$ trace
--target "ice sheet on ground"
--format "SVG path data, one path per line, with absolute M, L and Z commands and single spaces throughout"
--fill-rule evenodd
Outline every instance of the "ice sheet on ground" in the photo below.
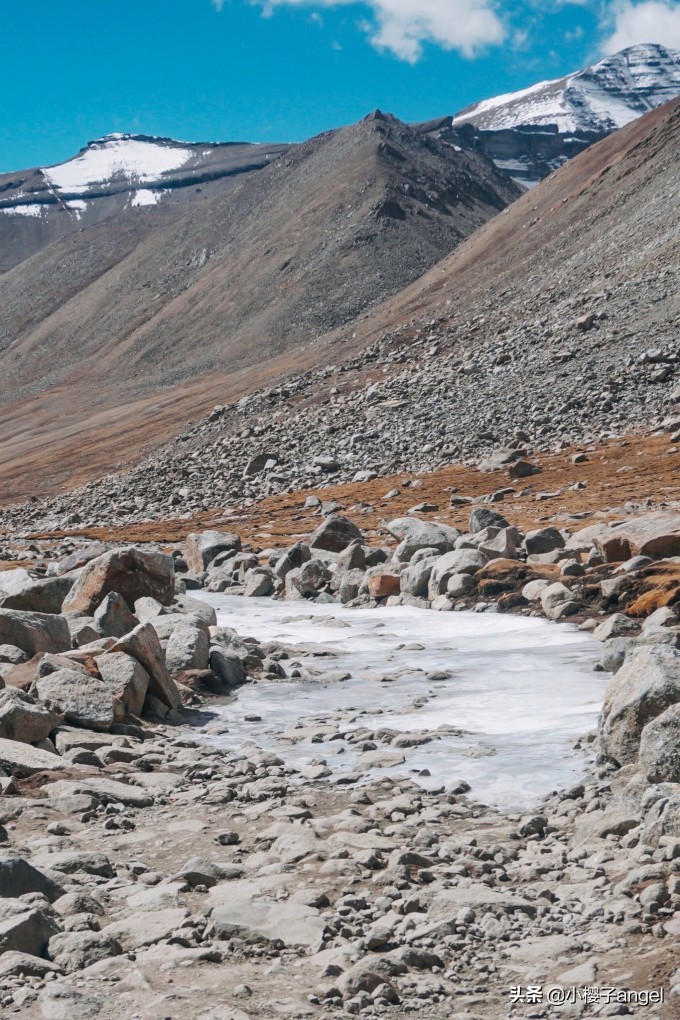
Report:
M 291 658 L 281 663 L 289 673 L 293 662 L 318 675 L 314 680 L 265 681 L 240 687 L 235 700 L 217 707 L 218 719 L 229 732 L 216 733 L 214 723 L 201 739 L 238 750 L 253 744 L 275 752 L 296 767 L 324 757 L 336 774 L 353 772 L 360 750 L 346 741 L 292 743 L 282 735 L 289 726 L 336 722 L 343 732 L 361 727 L 417 732 L 448 726 L 464 731 L 464 736 L 450 736 L 404 751 L 407 761 L 389 772 L 428 769 L 432 775 L 412 777 L 431 788 L 461 778 L 470 782 L 475 799 L 506 808 L 527 806 L 551 791 L 572 784 L 585 770 L 585 758 L 572 748 L 573 740 L 594 727 L 608 677 L 592 670 L 601 646 L 571 625 L 549 623 L 545 620 L 492 613 L 439 613 L 405 607 L 351 610 L 341 606 L 292 603 L 199 593 L 217 609 L 219 625 L 232 627 L 240 634 L 299 648 L 334 650 L 332 656 Z M 344 682 L 319 682 L 345 671 L 352 677 Z M 426 674 L 449 671 L 450 680 L 428 680 Z M 260 715 L 261 721 L 245 723 L 245 715 Z M 493 753 L 474 758 L 479 746 Z M 338 619 L 350 626 L 338 628 Z

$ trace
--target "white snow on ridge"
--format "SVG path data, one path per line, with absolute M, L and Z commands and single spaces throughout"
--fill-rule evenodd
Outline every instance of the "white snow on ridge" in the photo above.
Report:
M 31 203 L 33 204 L 20 205 L 0 208 L 0 212 L 9 215 L 17 215 L 34 218 L 42 218 L 43 212 L 47 212 L 47 206 L 43 204 Z
M 141 189 L 134 192 L 130 203 L 132 207 L 154 206 L 160 202 L 163 192 L 159 191 L 155 191 L 148 189 Z
M 521 125 L 556 125 L 560 133 L 579 131 L 606 132 L 622 127 L 643 114 L 680 94 L 680 51 L 650 44 L 631 47 L 607 58 L 590 67 L 555 80 L 542 82 L 522 90 L 483 101 L 458 114 L 453 120 L 454 126 L 470 122 L 482 130 L 512 129 Z
M 191 149 L 121 136 L 108 136 L 100 141 L 92 143 L 74 159 L 56 166 L 43 168 L 43 172 L 52 186 L 62 192 L 85 192 L 91 186 L 121 179 L 137 184 L 154 183 L 165 173 L 183 166 L 192 156 Z

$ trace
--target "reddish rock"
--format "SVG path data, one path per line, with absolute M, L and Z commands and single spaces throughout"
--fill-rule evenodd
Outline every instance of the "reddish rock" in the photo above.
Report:
M 610 525 L 595 537 L 595 544 L 607 562 L 621 562 L 638 555 L 644 555 L 656 559 L 660 559 L 680 555 L 680 514 L 660 511 Z
M 174 595 L 174 563 L 171 557 L 160 552 L 144 551 L 131 546 L 109 552 L 89 562 L 64 601 L 62 609 L 63 613 L 78 611 L 91 615 L 110 592 L 118 593 L 128 605 L 134 605 L 137 599 L 148 596 L 156 599 L 164 605 L 169 605 Z
M 199 533 L 192 533 L 187 536 L 185 544 L 185 558 L 189 569 L 195 573 L 202 573 L 220 553 L 232 550 L 236 553 L 241 550 L 241 542 L 238 534 L 211 530 Z
M 377 574 L 369 579 L 368 586 L 369 595 L 373 598 L 381 598 L 400 594 L 400 577 L 392 574 Z

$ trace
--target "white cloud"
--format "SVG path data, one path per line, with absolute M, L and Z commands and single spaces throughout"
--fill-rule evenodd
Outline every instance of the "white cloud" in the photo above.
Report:
M 505 27 L 495 11 L 492 0 L 364 0 L 365 5 L 371 9 L 374 19 L 368 30 L 373 45 L 409 62 L 416 62 L 422 54 L 423 44 L 429 42 L 447 50 L 457 50 L 466 57 L 472 58 L 488 46 L 501 44 L 506 36 Z M 335 7 L 356 4 L 357 0 L 258 0 L 268 13 L 276 6 L 321 7 Z
M 661 0 L 643 0 L 637 4 L 624 0 L 613 7 L 610 18 L 614 30 L 603 43 L 601 49 L 605 56 L 630 46 L 643 43 L 657 43 L 672 48 L 680 48 L 680 3 L 666 3 Z
M 221 11 L 223 7 L 225 0 L 212 0 L 213 6 L 215 7 L 217 11 Z

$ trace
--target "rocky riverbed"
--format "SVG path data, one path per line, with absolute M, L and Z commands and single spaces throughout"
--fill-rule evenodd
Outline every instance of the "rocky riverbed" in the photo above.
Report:
M 281 550 L 243 549 L 237 534 L 200 532 L 172 551 L 68 543 L 16 547 L 23 566 L 0 576 L 0 672 L 0 742 L 2 846 L 0 850 L 0 998 L 4 1017 L 266 1020 L 281 1016 L 471 1018 L 632 1015 L 645 1018 L 677 1016 L 680 987 L 680 763 L 677 755 L 680 694 L 680 624 L 673 608 L 678 521 L 657 516 L 571 536 L 552 528 L 522 534 L 488 508 L 477 508 L 466 532 L 409 518 L 388 523 L 393 545 L 368 548 L 353 523 L 330 513 L 309 540 Z M 513 686 L 489 684 L 494 653 L 508 643 L 507 670 L 520 644 L 524 674 L 543 661 L 551 643 L 563 708 L 582 706 L 590 648 L 601 642 L 588 703 L 592 716 L 611 672 L 598 725 L 574 751 L 565 738 L 580 732 L 572 718 L 532 795 L 509 802 L 484 787 L 484 769 L 505 753 L 488 731 L 491 711 L 517 739 Z M 540 669 L 533 684 L 537 716 L 549 702 Z M 568 783 L 551 779 L 562 755 L 576 771 Z M 277 713 L 277 691 L 285 692 L 279 720 L 258 718 L 258 701 Z M 464 633 L 469 619 L 482 647 L 476 660 Z M 375 686 L 374 704 L 353 705 L 369 683 Z M 515 744 L 512 778 L 521 777 L 521 740 Z M 336 704 L 319 719 L 317 690 Z M 366 640 L 371 618 L 383 652 Z M 419 758 L 433 744 L 438 749 L 429 765 Z

